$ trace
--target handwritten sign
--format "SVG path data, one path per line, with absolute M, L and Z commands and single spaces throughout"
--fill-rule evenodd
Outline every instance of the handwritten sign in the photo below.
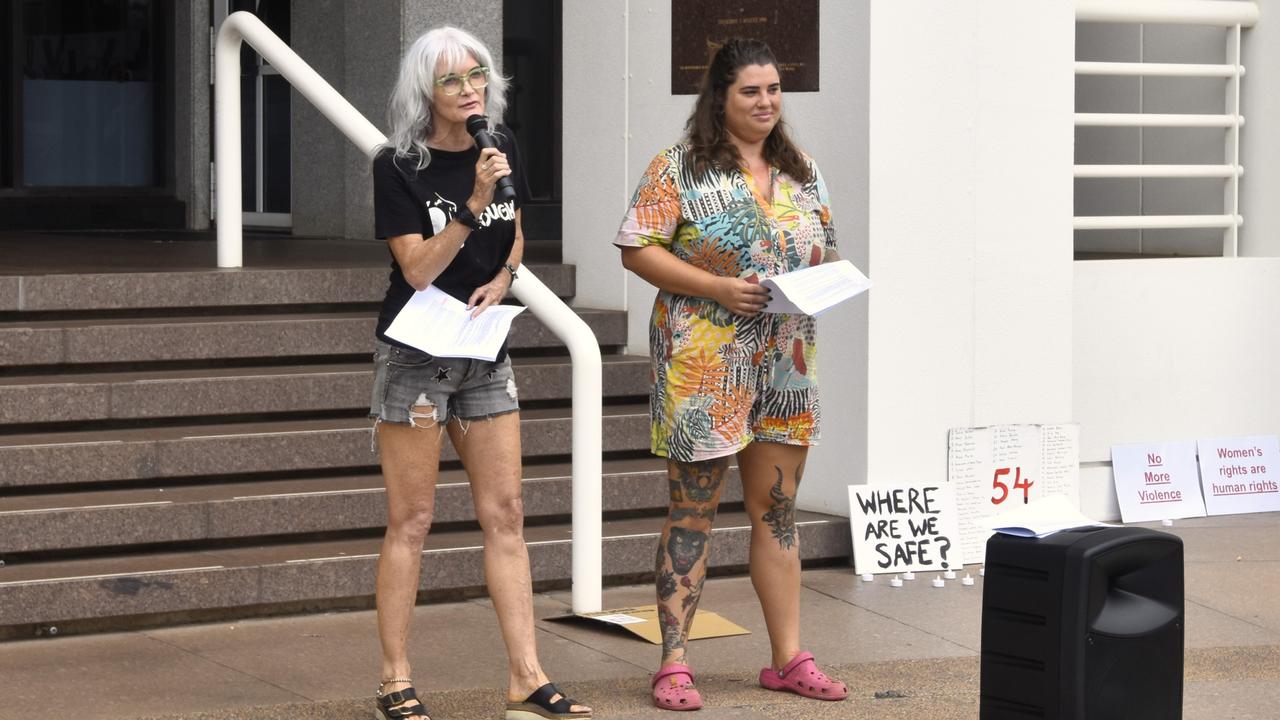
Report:
M 959 520 L 961 545 L 966 559 L 970 563 L 982 562 L 991 528 L 998 524 L 993 517 L 1011 508 L 1053 495 L 1062 495 L 1078 506 L 1079 442 L 1079 427 L 1073 424 L 1055 425 L 1004 425 L 974 428 L 956 428 L 949 431 L 948 462 L 948 478 L 954 489 Z
M 894 573 L 908 571 L 941 571 L 962 566 L 964 561 L 960 546 L 954 498 L 949 486 L 941 484 L 915 485 L 849 485 L 850 519 L 856 573 Z
M 1171 442 L 1167 443 L 1117 445 L 1112 447 L 1111 452 L 1116 491 L 1123 521 L 1127 523 L 1204 516 L 1205 510 L 1200 490 L 1200 480 L 1196 457 L 1196 448 L 1194 442 Z
M 1206 510 L 1211 515 L 1250 513 L 1280 510 L 1280 439 L 1276 436 L 1254 436 L 1248 437 L 1201 439 L 1198 444 L 1202 485 Z

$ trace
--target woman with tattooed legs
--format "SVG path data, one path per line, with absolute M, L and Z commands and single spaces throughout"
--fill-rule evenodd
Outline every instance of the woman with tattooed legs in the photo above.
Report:
M 765 617 L 773 657 L 759 675 L 763 687 L 831 701 L 847 697 L 846 685 L 823 674 L 810 654 L 801 650 L 799 621 L 800 563 L 794 504 L 809 447 L 818 441 L 820 418 L 816 369 L 816 332 L 813 317 L 761 312 L 770 298 L 760 279 L 838 259 L 826 188 L 816 164 L 792 144 L 780 119 L 782 96 L 777 61 L 760 40 L 729 40 L 712 59 L 682 142 L 658 154 L 645 172 L 614 243 L 621 247 L 623 265 L 659 289 L 649 329 L 654 385 L 651 398 L 651 450 L 668 461 L 670 502 L 655 561 L 658 607 L 663 639 L 662 664 L 653 679 L 653 702 L 662 709 L 695 710 L 703 705 L 687 660 L 686 643 L 705 580 L 711 530 L 732 455 L 737 457 L 747 514 L 751 518 L 750 574 Z

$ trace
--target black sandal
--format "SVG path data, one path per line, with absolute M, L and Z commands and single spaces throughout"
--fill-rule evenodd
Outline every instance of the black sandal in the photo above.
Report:
M 375 711 L 375 720 L 399 720 L 404 718 L 417 717 L 430 718 L 426 708 L 417 697 L 415 689 L 411 686 L 399 691 L 383 693 L 382 688 L 389 684 L 403 682 L 412 682 L 406 679 L 394 679 L 381 682 L 375 697 L 378 705 Z
M 567 697 L 550 682 L 535 690 L 524 702 L 508 701 L 504 720 L 575 720 L 591 718 L 592 712 L 572 712 L 570 708 L 580 703 Z M 561 696 L 559 700 L 553 701 L 550 700 L 557 695 Z

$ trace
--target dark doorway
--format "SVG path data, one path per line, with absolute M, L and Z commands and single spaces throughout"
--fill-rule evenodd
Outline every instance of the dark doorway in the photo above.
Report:
M 168 59 L 172 53 L 172 7 L 162 0 L 13 0 L 0 6 L 0 46 L 7 70 L 0 84 L 0 229 L 103 227 L 182 227 L 186 217 L 181 204 L 172 197 L 172 183 L 167 170 L 172 164 L 172 77 Z
M 561 0 L 504 0 L 503 73 L 512 78 L 506 122 L 515 133 L 527 162 L 527 175 L 532 197 L 537 200 L 558 202 L 560 198 L 561 96 Z
M 561 100 L 562 4 L 560 0 L 504 0 L 503 73 L 512 78 L 506 122 L 515 134 L 525 161 L 527 178 L 533 200 L 521 214 L 526 238 L 532 242 L 526 246 L 531 258 L 548 261 L 558 261 L 560 252 L 561 194 L 562 104 Z
M 241 132 L 242 206 L 245 226 L 286 228 L 291 226 L 290 85 L 273 66 L 247 44 L 242 44 L 240 65 L 241 85 Z M 246 11 L 255 15 L 287 45 L 291 42 L 290 32 L 291 0 L 215 0 L 215 28 L 230 13 Z

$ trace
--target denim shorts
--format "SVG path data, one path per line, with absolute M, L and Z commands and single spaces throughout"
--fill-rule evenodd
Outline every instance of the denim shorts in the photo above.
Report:
M 383 422 L 411 424 L 419 426 L 443 425 L 454 418 L 465 421 L 488 418 L 519 410 L 518 394 L 509 358 L 496 362 L 463 358 L 434 357 L 420 351 L 393 346 L 376 340 L 374 358 L 375 372 L 369 416 Z M 428 416 L 413 408 L 430 404 L 435 410 Z

